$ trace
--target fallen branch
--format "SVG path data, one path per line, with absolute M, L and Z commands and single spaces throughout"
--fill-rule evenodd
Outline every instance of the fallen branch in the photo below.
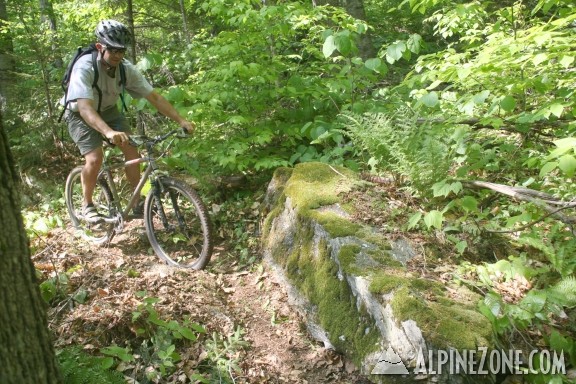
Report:
M 480 181 L 472 181 L 458 180 L 464 185 L 472 188 L 485 189 L 489 189 L 511 197 L 517 200 L 529 202 L 534 204 L 547 212 L 552 217 L 566 224 L 572 225 L 576 223 L 576 217 L 562 214 L 559 211 L 570 208 L 576 207 L 576 202 L 571 201 L 567 202 L 556 198 L 549 194 L 542 192 L 522 187 L 516 187 L 495 183 Z

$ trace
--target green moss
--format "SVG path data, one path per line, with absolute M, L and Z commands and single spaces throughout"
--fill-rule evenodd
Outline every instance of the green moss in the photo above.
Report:
M 454 305 L 449 305 L 445 302 L 441 303 L 428 301 L 413 292 L 408 286 L 403 286 L 395 291 L 391 306 L 398 321 L 403 321 L 411 319 L 415 321 L 421 329 L 425 338 L 436 348 L 474 349 L 478 346 L 489 346 L 491 338 L 491 327 L 487 319 L 477 311 L 464 308 Z
M 283 198 L 279 198 L 282 196 L 286 183 L 292 175 L 293 169 L 289 168 L 281 167 L 276 169 L 273 175 L 271 183 L 275 185 L 277 189 L 274 195 L 270 197 L 272 201 L 276 201 L 274 207 L 270 207 L 270 212 L 266 216 L 265 220 L 264 220 L 262 232 L 264 237 L 265 237 L 269 234 L 273 220 L 280 215 L 284 208 L 285 196 Z
M 323 212 L 311 211 L 308 216 L 319 223 L 329 234 L 333 238 L 352 236 L 356 235 L 362 227 L 332 212 Z
M 300 213 L 326 205 L 332 204 L 338 201 L 338 194 L 350 190 L 356 178 L 355 174 L 348 170 L 340 167 L 332 168 L 325 163 L 299 163 L 294 169 L 290 178 L 286 183 L 285 194 L 291 198 L 294 205 Z
M 338 258 L 340 265 L 344 272 L 349 273 L 357 272 L 354 266 L 356 259 L 357 254 L 359 253 L 361 249 L 359 245 L 353 244 L 343 245 L 340 249 L 338 254 Z
M 373 277 L 369 288 L 371 293 L 388 293 L 395 289 L 407 286 L 408 281 L 405 277 L 382 273 L 377 275 Z
M 280 167 L 275 170 L 273 175 L 273 179 L 276 183 L 276 185 L 282 185 L 286 184 L 286 183 L 292 175 L 293 171 L 293 168 L 281 167 Z
M 399 268 L 403 268 L 403 265 L 397 260 L 393 258 L 388 249 L 376 248 L 367 252 L 376 262 L 387 268 L 395 269 Z
M 380 249 L 385 250 L 391 250 L 392 247 L 389 241 L 383 236 L 375 232 L 374 232 L 373 228 L 368 227 L 364 227 L 358 231 L 357 236 L 361 239 L 376 246 Z
M 292 252 L 287 259 L 287 266 L 286 270 L 291 280 L 299 289 L 316 307 L 320 325 L 329 333 L 331 342 L 340 351 L 347 354 L 359 365 L 363 357 L 376 349 L 379 334 L 370 317 L 363 308 L 358 312 L 356 301 L 346 281 L 341 281 L 338 277 L 338 265 L 330 258 L 328 245 L 327 241 L 319 241 L 318 246 L 318 252 L 313 256 L 311 238 L 309 241 L 303 244 Z M 351 261 L 359 249 L 359 246 L 345 246 L 344 259 Z M 302 228 L 305 239 L 308 235 L 306 229 Z
M 370 291 L 373 293 L 387 293 L 399 288 L 406 287 L 413 291 L 432 297 L 436 299 L 444 296 L 444 289 L 442 284 L 436 281 L 408 276 L 404 270 L 397 270 L 393 274 L 391 270 L 387 270 L 387 272 L 382 272 L 373 274 L 370 286 Z

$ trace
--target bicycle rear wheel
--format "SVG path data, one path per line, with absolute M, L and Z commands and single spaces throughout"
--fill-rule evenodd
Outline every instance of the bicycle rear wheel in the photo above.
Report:
M 158 182 L 160 191 L 155 193 L 154 186 L 147 196 L 144 207 L 144 215 L 145 227 L 148 238 L 156 254 L 170 265 L 187 268 L 198 269 L 203 269 L 209 261 L 212 253 L 212 230 L 206 207 L 196 191 L 182 181 L 168 177 L 162 177 Z
M 67 208 L 72 224 L 77 230 L 82 238 L 96 244 L 103 244 L 109 241 L 113 234 L 114 225 L 110 223 L 103 223 L 93 224 L 89 223 L 84 220 L 82 211 L 83 199 L 81 179 L 81 173 L 84 166 L 78 166 L 71 171 L 67 177 L 65 189 L 65 199 Z M 93 202 L 100 214 L 106 217 L 110 217 L 110 213 L 112 198 L 112 194 L 104 176 L 100 175 L 97 181 L 96 187 L 93 196 Z

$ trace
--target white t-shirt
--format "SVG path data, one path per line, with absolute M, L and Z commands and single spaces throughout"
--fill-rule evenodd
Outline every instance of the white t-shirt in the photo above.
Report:
M 75 64 L 71 73 L 68 89 L 67 100 L 70 101 L 68 108 L 74 112 L 78 111 L 76 100 L 81 98 L 94 100 L 94 109 L 98 108 L 99 95 L 97 90 L 92 85 L 94 78 L 94 71 L 92 63 L 92 54 L 87 54 L 79 59 Z M 115 77 L 110 77 L 101 62 L 101 55 L 98 55 L 97 61 L 98 69 L 98 86 L 102 93 L 101 112 L 111 107 L 116 105 L 122 91 L 119 66 L 115 70 Z M 149 83 L 133 64 L 124 58 L 122 62 L 125 68 L 126 82 L 125 89 L 133 98 L 142 98 L 147 96 L 153 91 L 153 87 Z

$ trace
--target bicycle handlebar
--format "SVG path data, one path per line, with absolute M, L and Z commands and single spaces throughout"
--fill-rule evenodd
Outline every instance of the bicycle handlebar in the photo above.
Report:
M 178 135 L 178 137 L 186 137 L 187 133 L 184 128 L 178 128 L 161 135 L 153 137 L 143 136 L 130 136 L 129 139 L 130 144 L 137 147 L 147 144 L 154 145 L 159 143 L 174 135 Z

